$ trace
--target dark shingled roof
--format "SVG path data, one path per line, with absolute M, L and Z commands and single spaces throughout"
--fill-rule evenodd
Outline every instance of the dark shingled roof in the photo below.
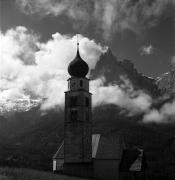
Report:
M 53 157 L 53 159 L 64 159 L 64 141 L 63 141 L 59 148 Z
M 119 168 L 120 170 L 120 172 L 139 171 L 142 171 L 146 169 L 147 166 L 145 157 L 144 153 L 142 149 L 127 149 L 123 151 L 123 153 Z
M 123 149 L 125 148 L 125 144 L 123 139 L 121 135 L 111 134 L 111 133 L 107 135 L 102 135 L 99 142 L 97 153 L 95 158 L 98 159 L 121 159 Z
M 122 152 L 125 147 L 125 144 L 123 139 L 121 135 L 112 134 L 104 135 L 97 134 L 93 134 L 92 137 L 92 158 L 99 159 L 121 159 L 122 155 Z M 56 153 L 53 157 L 53 159 L 64 159 L 64 140 Z

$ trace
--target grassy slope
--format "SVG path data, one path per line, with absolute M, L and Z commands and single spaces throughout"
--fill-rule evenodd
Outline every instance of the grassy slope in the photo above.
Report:
M 3 137 L 0 136 L 0 166 L 21 167 L 44 170 L 48 171 L 52 169 L 52 158 L 53 154 L 57 151 L 59 145 L 63 138 L 63 125 L 64 117 L 63 113 L 50 112 L 47 114 L 41 116 L 37 115 L 39 111 L 31 110 L 30 112 L 20 113 L 15 116 L 16 120 L 14 119 L 18 124 L 18 126 L 11 128 L 16 136 L 13 136 L 9 141 L 5 141 Z M 125 138 L 126 142 L 128 146 L 138 146 L 144 148 L 146 155 L 148 163 L 149 168 L 152 172 L 161 173 L 166 173 L 175 175 L 174 171 L 175 163 L 175 152 L 174 150 L 175 146 L 171 146 L 171 141 L 169 144 L 169 141 L 174 134 L 175 130 L 174 126 L 170 126 L 147 125 L 136 122 L 143 117 L 125 117 L 121 114 L 118 111 L 114 106 L 109 107 L 104 107 L 96 108 L 93 112 L 93 133 L 99 133 L 104 134 L 112 132 L 116 134 L 121 131 Z M 17 122 L 22 122 L 31 123 L 25 127 L 19 125 L 21 124 Z M 11 135 L 13 133 L 9 130 L 5 132 L 10 132 Z
M 3 180 L 88 180 L 84 178 L 70 177 L 68 176 L 55 174 L 47 172 L 34 170 L 29 169 L 17 168 L 0 168 L 0 176 L 0 180 L 2 179 L 1 177 L 4 177 Z M 5 178 L 6 177 L 8 178 Z

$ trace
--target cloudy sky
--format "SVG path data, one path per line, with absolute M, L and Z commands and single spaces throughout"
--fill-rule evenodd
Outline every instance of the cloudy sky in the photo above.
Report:
M 57 32 L 64 34 L 68 34 L 73 35 L 77 33 L 82 34 L 90 39 L 94 39 L 99 43 L 110 46 L 114 54 L 121 60 L 125 58 L 132 60 L 139 71 L 149 76 L 155 77 L 171 69 L 172 67 L 171 61 L 175 53 L 174 44 L 175 38 L 173 12 L 175 1 L 173 0 L 94 0 L 33 0 L 0 0 L 0 28 L 3 33 L 9 29 L 18 26 L 24 26 L 40 36 L 40 40 L 44 42 L 49 40 L 53 34 Z
M 67 88 L 67 79 L 69 76 L 67 72 L 67 67 L 70 61 L 75 57 L 76 51 L 77 33 L 80 43 L 80 54 L 92 70 L 98 61 L 100 55 L 106 51 L 109 46 L 119 60 L 130 59 L 135 65 L 138 70 L 148 76 L 156 77 L 172 69 L 175 62 L 175 16 L 174 12 L 175 4 L 175 0 L 73 0 L 0 0 L 0 107 L 14 108 L 16 100 L 23 100 L 34 99 L 36 100 L 45 99 L 41 108 L 45 110 L 53 108 L 57 105 L 64 108 L 64 92 Z M 100 77 L 91 82 L 91 91 L 93 94 L 93 107 L 102 104 L 115 104 L 127 110 L 130 115 L 144 112 L 145 114 L 143 121 L 167 122 L 168 117 L 174 116 L 175 102 L 165 104 L 160 110 L 152 109 L 153 98 L 141 90 L 134 91 L 131 83 L 124 77 L 120 77 L 123 82 L 123 88 L 115 84 L 104 87 L 105 77 Z

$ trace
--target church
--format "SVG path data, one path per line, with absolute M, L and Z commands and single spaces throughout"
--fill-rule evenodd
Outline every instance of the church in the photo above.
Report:
M 146 166 L 145 160 L 144 153 L 142 149 L 127 149 L 125 144 L 124 139 L 121 134 L 116 135 L 111 133 L 103 135 L 99 134 L 92 134 L 92 95 L 89 91 L 89 80 L 86 76 L 89 70 L 88 64 L 81 58 L 79 50 L 79 43 L 77 43 L 77 53 L 75 58 L 70 63 L 68 67 L 68 72 L 70 76 L 68 80 L 68 89 L 65 93 L 65 108 L 64 131 L 64 140 L 60 145 L 57 151 L 53 157 L 53 171 L 59 173 L 75 176 L 91 178 L 102 180 L 136 179 L 137 173 L 141 177 L 144 173 Z

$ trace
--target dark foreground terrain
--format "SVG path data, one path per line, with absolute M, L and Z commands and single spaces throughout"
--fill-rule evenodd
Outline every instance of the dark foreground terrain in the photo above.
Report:
M 57 112 L 51 111 L 41 115 L 38 108 L 34 108 L 27 112 L 17 113 L 13 114 L 13 120 L 8 116 L 4 122 L 2 118 L 0 129 L 0 167 L 8 167 L 36 169 L 43 171 L 52 171 L 52 157 L 63 139 L 63 124 L 64 116 L 62 111 Z M 140 122 L 141 116 L 129 117 L 124 116 L 118 112 L 117 106 L 103 106 L 93 110 L 93 133 L 99 133 L 103 134 L 112 132 L 117 135 L 119 132 L 123 134 L 127 147 L 132 147 L 136 146 L 144 149 L 148 165 L 148 170 L 150 174 L 156 174 L 156 176 L 166 176 L 166 180 L 170 176 L 175 178 L 175 140 L 174 136 L 175 132 L 175 126 L 171 124 L 171 125 L 144 124 Z
M 71 177 L 63 175 L 59 175 L 47 172 L 34 170 L 29 169 L 17 168 L 9 168 L 5 167 L 7 168 L 0 168 L 0 180 L 88 180 L 84 178 Z

